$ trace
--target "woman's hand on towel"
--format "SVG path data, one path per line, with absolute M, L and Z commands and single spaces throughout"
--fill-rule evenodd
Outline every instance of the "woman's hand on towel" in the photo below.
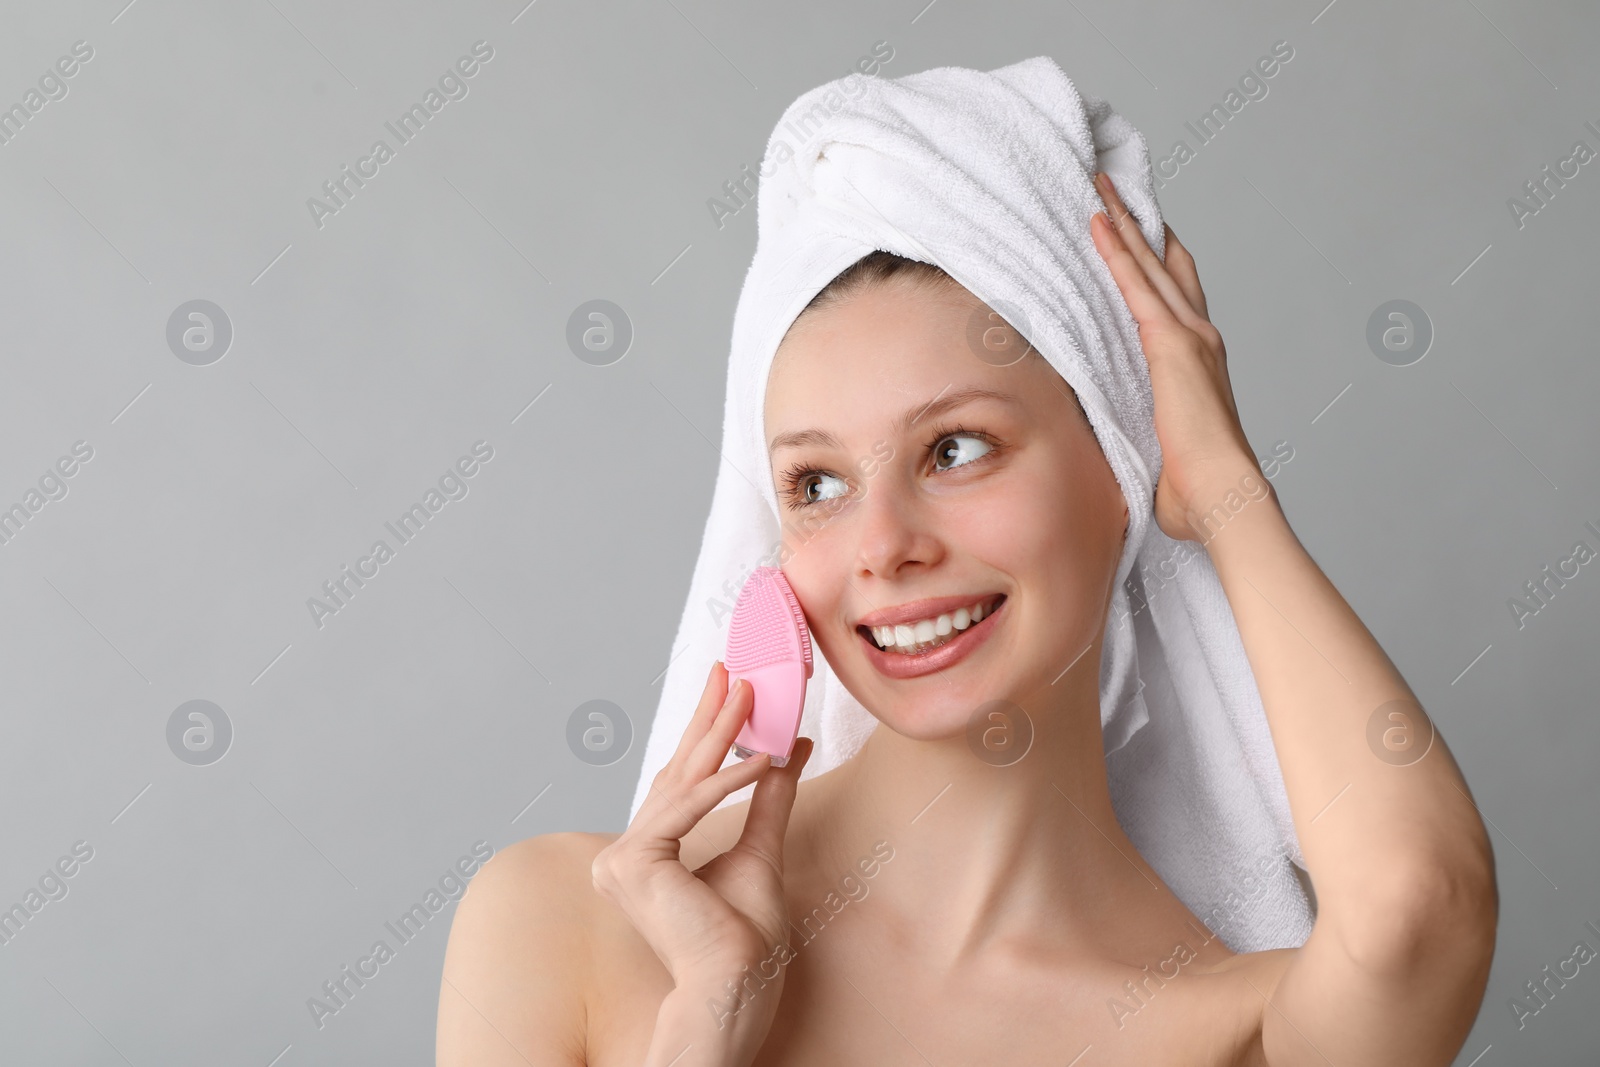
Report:
M 650 793 L 627 829 L 595 857 L 592 873 L 596 889 L 616 903 L 665 964 L 677 984 L 721 984 L 724 978 L 738 978 L 744 965 L 754 969 L 788 941 L 789 925 L 783 888 L 783 846 L 800 774 L 812 750 L 812 740 L 801 737 L 787 766 L 775 769 L 765 753 L 718 770 L 753 706 L 750 685 L 742 680 L 730 689 L 725 665 L 714 663 L 703 694 L 672 758 L 653 780 Z M 681 840 L 726 796 L 752 782 L 757 782 L 739 841 L 692 872 L 680 860 Z M 777 997 L 775 990 L 754 1014 L 768 1017 Z
M 1091 219 L 1091 235 L 1139 326 L 1140 339 L 1149 367 L 1155 410 L 1154 422 L 1164 459 L 1154 498 L 1154 516 L 1162 532 L 1178 540 L 1201 540 L 1194 523 L 1237 487 L 1241 474 L 1260 471 L 1241 424 L 1228 375 L 1223 338 L 1207 316 L 1206 301 L 1192 256 L 1168 226 L 1165 233 L 1165 264 L 1147 244 L 1138 225 L 1117 194 L 1108 175 L 1101 172 L 1094 179 L 1108 210 Z

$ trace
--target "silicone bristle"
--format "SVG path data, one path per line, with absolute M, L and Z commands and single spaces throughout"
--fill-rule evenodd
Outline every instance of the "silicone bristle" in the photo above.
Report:
M 809 636 L 796 598 L 777 568 L 763 567 L 757 570 L 746 583 L 736 603 L 729 629 L 725 665 L 730 672 L 750 671 L 800 655 L 810 662 Z
M 803 611 L 793 590 L 785 578 L 780 583 L 784 592 L 789 608 L 795 621 L 796 628 L 801 639 L 802 653 L 805 663 L 808 668 L 812 666 L 812 650 L 809 629 L 805 622 Z

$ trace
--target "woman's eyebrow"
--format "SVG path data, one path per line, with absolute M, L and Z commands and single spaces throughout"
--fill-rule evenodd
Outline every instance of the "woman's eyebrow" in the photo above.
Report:
M 971 387 L 947 393 L 943 391 L 932 399 L 907 409 L 893 424 L 895 432 L 902 435 L 924 417 L 935 417 L 978 400 L 992 400 L 1010 404 L 1021 404 L 1021 400 L 1012 394 L 981 387 Z M 769 457 L 782 449 L 813 445 L 842 449 L 842 444 L 836 436 L 826 430 L 814 429 L 787 432 L 775 436 L 769 444 Z

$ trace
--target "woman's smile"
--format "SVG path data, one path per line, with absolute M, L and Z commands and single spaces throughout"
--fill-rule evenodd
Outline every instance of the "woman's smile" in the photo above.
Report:
M 908 679 L 944 670 L 965 659 L 982 646 L 1005 616 L 1006 594 L 999 594 L 975 600 L 973 613 L 965 604 L 951 612 L 923 618 L 913 624 L 858 625 L 856 629 L 869 661 L 880 673 L 895 679 Z M 887 648 L 880 648 L 880 637 L 891 639 Z

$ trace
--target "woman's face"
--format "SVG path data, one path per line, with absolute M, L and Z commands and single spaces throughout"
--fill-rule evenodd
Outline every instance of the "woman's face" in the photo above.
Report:
M 765 425 L 784 530 L 785 572 L 806 614 L 815 643 L 848 690 L 878 718 L 902 735 L 930 740 L 964 731 L 973 712 L 992 699 L 1020 702 L 1053 683 L 1102 632 L 1128 514 L 1120 488 L 1068 386 L 1037 352 L 1005 366 L 970 340 L 975 322 L 1008 331 L 1014 353 L 1022 351 L 1019 339 L 970 292 L 889 278 L 834 306 L 808 313 L 792 328 L 775 357 L 765 396 Z M 952 641 L 927 653 L 926 642 L 880 650 L 864 626 L 875 616 L 900 624 L 892 639 Z M 975 624 L 960 607 L 999 607 Z M 1084 657 L 1076 669 L 1098 672 L 1098 654 Z M 914 626 L 912 622 L 951 615 L 950 623 Z

